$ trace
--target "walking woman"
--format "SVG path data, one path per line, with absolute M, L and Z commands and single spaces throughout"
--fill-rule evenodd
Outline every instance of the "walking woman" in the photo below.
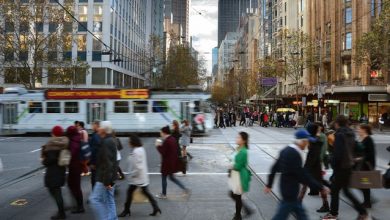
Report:
M 249 216 L 253 213 L 247 205 L 243 203 L 242 198 L 242 194 L 249 191 L 249 185 L 251 178 L 251 174 L 247 167 L 248 163 L 248 146 L 249 135 L 245 132 L 240 132 L 237 138 L 236 142 L 238 146 L 237 151 L 235 155 L 233 160 L 233 164 L 232 168 L 229 173 L 230 181 L 233 179 L 235 174 L 239 175 L 239 182 L 241 186 L 238 187 L 239 189 L 231 184 L 230 185 L 231 189 L 230 196 L 235 202 L 235 206 L 236 212 L 233 220 L 241 220 L 242 218 L 241 211 L 243 207 L 246 215 Z
M 68 186 L 73 196 L 77 203 L 77 205 L 72 211 L 72 213 L 81 213 L 85 212 L 83 201 L 83 194 L 81 188 L 81 182 L 82 162 L 80 159 L 81 136 L 78 130 L 75 126 L 71 126 L 67 128 L 67 136 L 69 139 L 69 146 L 71 153 L 71 159 L 69 167 L 68 182 Z
M 371 127 L 367 124 L 361 124 L 359 127 L 358 132 L 361 142 L 364 147 L 364 154 L 363 165 L 361 169 L 363 171 L 367 171 L 374 170 L 376 166 L 376 155 L 375 144 L 371 136 L 372 132 Z M 371 208 L 372 205 L 371 200 L 371 193 L 370 189 L 362 189 L 363 195 L 364 197 L 364 201 L 362 205 L 366 208 Z
M 149 216 L 155 216 L 160 213 L 161 215 L 161 211 L 157 203 L 151 194 L 148 189 L 149 181 L 148 173 L 147 160 L 145 149 L 142 147 L 142 143 L 138 136 L 132 135 L 129 139 L 129 144 L 132 151 L 129 156 L 128 159 L 130 165 L 129 170 L 129 189 L 128 187 L 126 202 L 124 206 L 124 211 L 117 217 L 126 217 L 127 215 L 131 216 L 130 207 L 132 202 L 133 194 L 137 188 L 141 188 L 142 192 L 148 199 L 153 207 L 153 211 Z
M 186 120 L 184 120 L 183 123 L 183 125 L 180 130 L 181 135 L 180 142 L 180 143 L 182 147 L 182 155 L 185 159 L 187 156 L 191 159 L 193 158 L 191 154 L 187 152 L 187 150 L 186 148 L 190 145 L 191 139 L 191 135 L 192 129 L 188 121 Z
M 174 173 L 178 172 L 180 164 L 179 157 L 179 147 L 177 142 L 174 137 L 170 135 L 171 133 L 168 125 L 162 128 L 160 133 L 163 140 L 162 144 L 157 144 L 157 150 L 160 152 L 162 161 L 161 167 L 162 179 L 162 193 L 156 196 L 160 199 L 167 199 L 166 193 L 167 189 L 167 180 L 168 178 L 183 190 L 183 195 L 188 196 L 190 192 L 180 181 L 175 178 Z
M 68 148 L 69 142 L 68 138 L 63 136 L 64 132 L 62 127 L 58 126 L 54 126 L 51 132 L 52 136 L 47 143 L 43 146 L 41 155 L 42 163 L 46 168 L 45 177 L 44 179 L 45 185 L 56 202 L 58 209 L 58 213 L 50 218 L 54 220 L 66 218 L 62 193 L 61 188 L 65 183 L 66 173 L 65 175 L 66 167 L 64 166 L 59 166 L 58 163 L 61 151 Z

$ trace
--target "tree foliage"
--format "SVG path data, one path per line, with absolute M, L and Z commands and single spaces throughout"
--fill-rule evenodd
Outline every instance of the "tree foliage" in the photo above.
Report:
M 18 1 L 2 1 L 2 6 L 0 9 L 0 42 L 0 76 L 4 77 L 5 83 L 10 83 L 21 84 L 28 88 L 32 89 L 41 83 L 43 78 L 47 78 L 56 84 L 76 84 L 75 78 L 85 77 L 86 72 L 83 73 L 79 71 L 88 69 L 86 62 L 71 59 L 70 55 L 75 41 L 73 20 L 65 11 L 55 4 L 49 4 L 47 0 L 41 1 L 31 1 L 31 3 L 21 3 Z M 73 11 L 73 3 L 64 5 L 71 11 Z M 43 68 L 50 70 L 47 75 L 42 73 Z M 78 73 L 77 77 L 74 73 Z
M 167 55 L 165 67 L 164 65 L 162 75 L 159 80 L 160 84 L 164 89 L 173 88 L 184 88 L 190 85 L 200 85 L 203 81 L 206 74 L 205 68 L 203 66 L 203 62 L 199 61 L 191 49 L 185 44 L 171 44 Z
M 373 24 L 371 30 L 363 35 L 357 42 L 357 51 L 354 60 L 359 64 L 367 64 L 371 70 L 389 70 L 390 68 L 390 9 L 390 0 L 383 0 L 383 4 L 381 8 L 381 12 L 379 16 Z

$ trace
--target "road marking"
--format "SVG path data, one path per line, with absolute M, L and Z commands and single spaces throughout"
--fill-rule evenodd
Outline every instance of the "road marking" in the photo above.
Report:
M 42 149 L 41 148 L 34 150 L 30 151 L 30 153 L 34 153 L 40 151 Z
M 26 199 L 18 199 L 10 203 L 10 205 L 15 206 L 23 206 L 27 204 L 28 203 Z
M 0 141 L 3 141 L 12 139 L 16 139 L 18 137 L 10 137 L 6 138 L 0 139 Z

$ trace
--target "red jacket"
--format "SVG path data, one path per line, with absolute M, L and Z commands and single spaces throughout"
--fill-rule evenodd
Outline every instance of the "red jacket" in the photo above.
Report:
M 157 148 L 161 155 L 162 161 L 161 169 L 161 173 L 164 175 L 169 175 L 178 172 L 178 168 L 179 160 L 178 151 L 179 147 L 177 142 L 175 138 L 172 136 L 168 136 L 164 141 L 162 145 Z

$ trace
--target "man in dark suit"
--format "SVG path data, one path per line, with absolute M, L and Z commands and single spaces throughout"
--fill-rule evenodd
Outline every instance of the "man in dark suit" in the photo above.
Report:
M 298 198 L 301 184 L 306 185 L 325 194 L 327 193 L 325 188 L 320 183 L 313 179 L 303 166 L 303 152 L 308 146 L 310 141 L 315 141 L 307 131 L 302 129 L 295 132 L 295 137 L 296 139 L 294 143 L 289 145 L 281 151 L 279 158 L 273 166 L 270 175 L 269 174 L 267 187 L 264 189 L 265 193 L 270 193 L 273 185 L 275 174 L 279 171 L 281 174 L 280 187 L 282 195 L 282 200 L 276 215 L 274 216 L 273 220 L 287 220 L 290 213 L 295 213 L 298 220 L 306 220 L 308 219 L 302 204 Z

